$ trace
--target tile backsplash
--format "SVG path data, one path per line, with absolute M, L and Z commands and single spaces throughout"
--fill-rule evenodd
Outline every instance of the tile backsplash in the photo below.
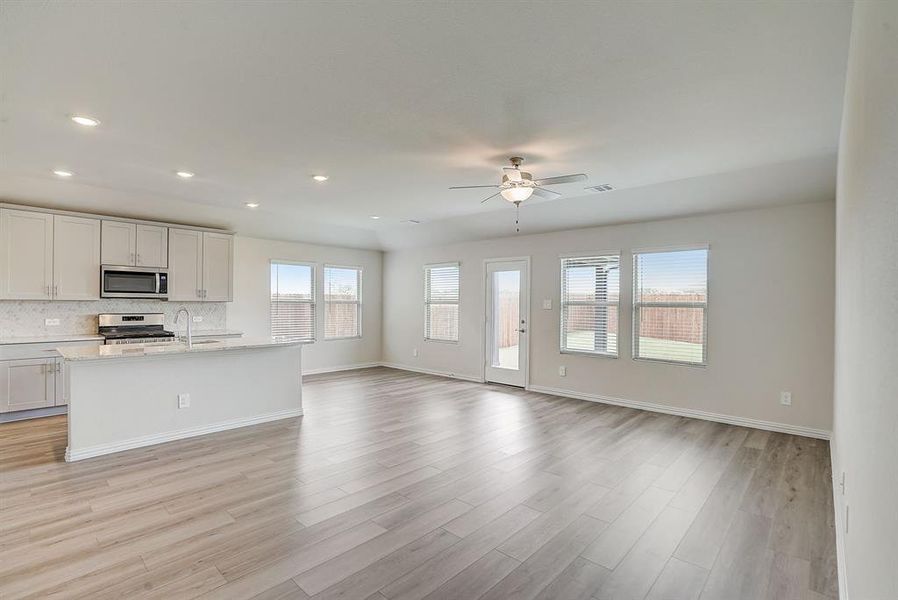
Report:
M 203 316 L 202 322 L 192 324 L 195 330 L 221 330 L 227 327 L 227 303 L 169 302 L 154 300 L 104 299 L 97 301 L 30 301 L 0 300 L 0 338 L 27 336 L 60 335 L 71 335 L 97 332 L 97 313 L 145 312 L 164 312 L 166 329 L 177 331 L 174 322 L 178 310 L 182 307 L 187 307 L 192 316 Z M 45 326 L 45 319 L 59 319 L 59 326 Z

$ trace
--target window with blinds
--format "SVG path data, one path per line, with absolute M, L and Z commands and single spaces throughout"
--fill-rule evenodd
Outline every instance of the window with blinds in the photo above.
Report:
M 457 342 L 459 338 L 458 334 L 459 316 L 459 263 L 446 263 L 425 266 L 425 340 Z
M 618 315 L 620 292 L 620 254 L 572 257 L 561 258 L 561 351 L 567 353 L 584 353 L 617 357 L 618 353 Z
M 316 316 L 315 293 L 315 269 L 313 265 L 300 263 L 278 262 L 272 261 L 270 265 L 270 301 L 271 335 L 278 338 L 296 341 L 314 342 L 316 336 L 315 327 Z
M 361 337 L 361 300 L 360 296 L 362 272 L 360 268 L 350 267 L 324 266 L 324 293 L 325 315 L 324 336 L 326 340 L 356 338 Z
M 690 249 L 634 252 L 633 358 L 699 365 L 707 364 L 708 247 Z

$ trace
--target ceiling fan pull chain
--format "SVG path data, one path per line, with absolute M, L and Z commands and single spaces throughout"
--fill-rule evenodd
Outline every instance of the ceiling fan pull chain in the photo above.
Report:
M 519 212 L 520 202 L 515 202 L 516 215 L 515 216 L 516 233 L 520 233 L 519 222 Z

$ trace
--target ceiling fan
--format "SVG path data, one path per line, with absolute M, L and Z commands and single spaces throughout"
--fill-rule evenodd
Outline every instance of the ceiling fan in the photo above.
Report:
M 499 183 L 495 185 L 456 186 L 448 188 L 454 189 L 494 188 L 500 190 L 480 202 L 483 203 L 497 196 L 501 196 L 509 202 L 518 206 L 533 195 L 547 199 L 554 199 L 563 195 L 544 186 L 584 181 L 588 178 L 585 174 L 574 174 L 537 179 L 533 178 L 531 173 L 521 170 L 521 166 L 524 160 L 522 157 L 509 157 L 511 166 L 502 168 L 504 172 Z

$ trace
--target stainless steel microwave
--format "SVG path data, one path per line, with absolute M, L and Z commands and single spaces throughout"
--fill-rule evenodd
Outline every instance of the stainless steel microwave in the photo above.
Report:
M 168 296 L 168 269 L 125 266 L 101 265 L 101 296 L 108 298 L 133 298 L 166 300 Z

